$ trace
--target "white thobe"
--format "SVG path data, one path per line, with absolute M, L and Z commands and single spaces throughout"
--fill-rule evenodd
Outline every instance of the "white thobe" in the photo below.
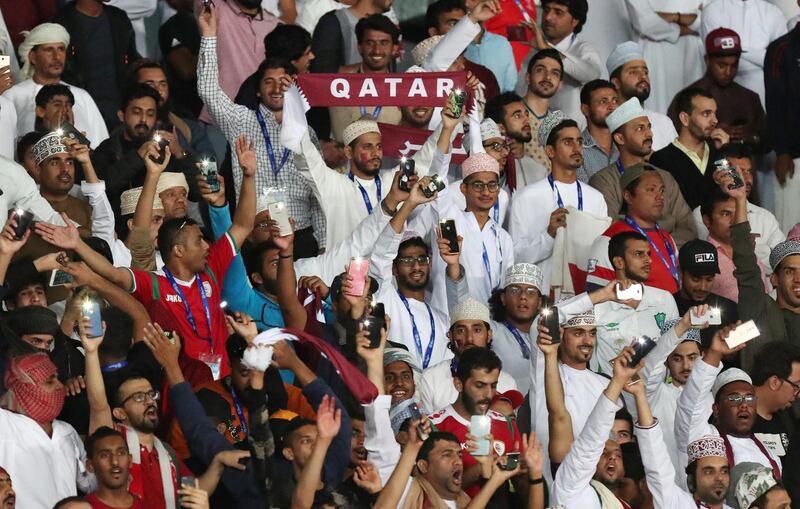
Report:
M 676 468 L 669 462 L 670 450 L 665 443 L 662 431 L 663 423 L 660 419 L 654 426 L 647 428 L 635 427 L 635 432 L 638 442 L 643 466 L 645 471 L 647 486 L 653 497 L 654 506 L 663 509 L 685 509 L 695 507 L 699 507 L 692 494 L 678 486 L 674 480 Z M 723 503 L 722 509 L 733 509 Z
M 703 42 L 698 35 L 681 35 L 678 23 L 670 23 L 661 18 L 656 12 L 678 13 L 698 16 L 689 28 L 698 32 L 701 25 L 700 12 L 704 0 L 626 0 L 628 12 L 650 72 L 651 90 L 648 105 L 657 112 L 665 113 L 675 95 L 685 87 L 702 77 L 705 71 Z
M 552 188 L 547 178 L 517 191 L 513 197 L 509 221 L 509 227 L 514 243 L 514 256 L 516 261 L 534 263 L 542 269 L 543 274 L 542 295 L 548 295 L 550 290 L 551 270 L 551 258 L 555 239 L 547 231 L 550 220 L 550 214 L 559 207 L 558 196 L 560 196 L 564 207 L 571 206 L 578 208 L 578 189 L 580 185 L 583 203 L 582 210 L 600 216 L 607 216 L 607 205 L 602 194 L 587 184 L 577 181 L 570 184 L 554 180 Z
M 428 412 L 436 412 L 447 407 L 455 402 L 458 397 L 458 392 L 453 384 L 453 376 L 451 370 L 451 360 L 446 360 L 424 370 L 416 387 L 415 398 Z M 498 380 L 497 392 L 505 392 L 509 390 L 518 390 L 514 380 L 505 370 L 501 370 Z
M 61 81 L 61 84 L 68 86 L 74 97 L 75 101 L 73 108 L 74 122 L 75 126 L 79 131 L 84 132 L 91 143 L 92 148 L 96 149 L 101 143 L 109 137 L 106 125 L 94 101 L 87 91 L 79 87 Z M 21 136 L 34 130 L 35 120 L 35 97 L 43 86 L 35 82 L 30 78 L 14 85 L 2 95 L 14 103 L 18 119 L 16 133 Z
M 369 460 L 375 467 L 381 478 L 381 484 L 385 486 L 400 458 L 401 453 L 400 446 L 396 441 L 392 429 L 389 414 L 391 406 L 391 395 L 380 395 L 371 403 L 362 405 L 365 417 L 364 432 L 364 446 L 368 453 Z
M 651 127 L 653 135 L 652 149 L 654 152 L 663 148 L 672 143 L 678 137 L 677 132 L 673 123 L 666 115 L 649 109 L 644 109 L 651 123 Z
M 631 40 L 633 36 L 632 25 L 627 10 L 625 0 L 591 0 L 591 15 L 587 16 L 587 20 L 578 36 L 578 40 L 587 41 L 595 48 L 605 69 L 605 63 L 609 55 L 618 44 Z
M 57 225 L 65 225 L 63 219 L 41 195 L 35 182 L 21 165 L 10 159 L 0 156 L 0 204 L 0 210 L 7 211 L 13 208 L 20 208 L 33 212 L 35 220 L 48 222 Z
M 578 39 L 576 34 L 569 34 L 557 44 L 548 44 L 552 48 L 557 50 L 561 53 L 563 64 L 563 74 L 560 89 L 551 99 L 550 110 L 562 110 L 567 117 L 577 122 L 582 131 L 586 126 L 586 120 L 580 109 L 580 89 L 588 82 L 606 76 L 604 62 L 593 45 L 585 40 Z M 525 77 L 528 63 L 536 52 L 535 48 L 526 57 L 521 65 L 517 84 L 517 93 L 524 97 L 527 91 L 527 81 Z
M 757 235 L 755 238 L 755 252 L 758 259 L 763 265 L 765 269 L 771 273 L 772 269 L 769 263 L 769 256 L 772 249 L 778 244 L 786 239 L 786 236 L 781 229 L 780 225 L 774 214 L 768 210 L 748 202 L 747 211 L 748 220 L 752 233 Z M 703 222 L 699 206 L 693 210 L 693 215 L 698 234 L 698 238 L 706 240 L 709 233 Z
M 722 367 L 722 363 L 715 367 L 708 364 L 702 359 L 698 359 L 695 363 L 691 374 L 679 398 L 675 418 L 674 427 L 677 449 L 684 465 L 688 463 L 686 451 L 689 443 L 704 436 L 721 436 L 716 426 L 708 423 L 708 401 L 705 395 L 710 392 Z M 764 455 L 751 437 L 741 438 L 728 435 L 734 460 L 736 464 L 743 462 L 753 462 L 761 464 L 771 469 L 770 457 L 782 472 L 781 460 L 770 449 L 765 447 L 768 456 Z
M 714 0 L 702 9 L 701 36 L 704 40 L 708 33 L 717 28 L 724 27 L 734 30 L 740 37 L 743 52 L 741 56 L 735 82 L 759 94 L 763 107 L 765 103 L 765 90 L 763 66 L 767 47 L 771 42 L 787 33 L 787 21 L 780 9 L 774 5 L 764 0 Z
M 136 47 L 140 55 L 145 58 L 153 56 L 149 54 L 147 42 L 147 34 L 145 22 L 156 10 L 158 6 L 158 0 L 108 0 L 108 4 L 125 11 L 130 20 L 134 31 Z
M 85 470 L 86 455 L 82 441 L 72 426 L 65 422 L 57 420 L 53 421 L 52 436 L 48 436 L 38 424 L 27 416 L 0 409 L 0 464 L 8 473 L 12 480 L 17 502 L 16 507 L 20 509 L 37 509 L 53 507 L 59 500 L 77 494 L 76 485 L 84 491 L 93 489 L 94 477 Z
M 373 297 L 376 301 L 384 304 L 385 311 L 391 319 L 391 325 L 387 335 L 391 340 L 403 344 L 416 359 L 419 366 L 425 369 L 453 357 L 453 352 L 446 347 L 449 341 L 447 337 L 447 314 L 425 302 L 412 298 L 406 298 L 407 308 L 392 280 L 393 261 L 398 254 L 398 249 L 404 234 L 397 234 L 390 225 L 386 225 L 377 242 L 370 258 L 370 275 L 378 281 L 380 287 Z
M 590 364 L 593 370 L 609 374 L 612 372 L 610 363 L 624 347 L 630 344 L 636 338 L 643 335 L 658 341 L 661 336 L 661 327 L 665 322 L 679 317 L 678 310 L 673 296 L 668 292 L 658 288 L 643 285 L 643 297 L 638 306 L 633 308 L 621 303 L 610 301 L 599 304 L 594 307 L 595 317 L 597 324 L 597 345 Z M 667 354 L 672 351 L 674 347 L 668 349 Z
M 3 96 L 0 96 L 0 130 L 3 134 L 0 138 L 0 156 L 13 160 L 15 155 L 15 143 L 16 137 L 14 133 L 16 133 L 18 118 L 14 104 Z

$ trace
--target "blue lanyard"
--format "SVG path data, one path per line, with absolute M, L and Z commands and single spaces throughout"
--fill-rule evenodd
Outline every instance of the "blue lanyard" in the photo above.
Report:
M 188 302 L 181 289 L 177 283 L 174 277 L 166 266 L 163 269 L 165 275 L 173 289 L 177 293 L 181 300 L 185 309 L 186 317 L 195 334 L 200 338 L 196 322 L 191 312 Z M 202 283 L 200 274 L 196 272 L 195 277 L 206 319 L 208 325 L 209 335 L 213 335 L 212 324 L 210 310 Z M 205 338 L 200 337 L 212 344 L 212 353 L 213 351 L 213 343 L 211 337 Z
M 426 369 L 430 363 L 435 340 L 435 326 L 434 317 L 430 306 L 426 303 L 424 303 L 429 314 L 431 331 L 430 339 L 423 358 L 423 352 L 420 334 L 413 314 L 411 311 L 410 306 L 405 296 L 398 290 L 398 294 L 408 313 L 412 326 L 412 332 L 417 353 L 421 360 L 423 369 Z
M 492 282 L 492 272 L 487 249 L 486 250 L 485 242 L 482 241 L 482 256 L 484 267 L 486 271 L 488 277 L 489 287 L 489 292 L 490 294 L 494 291 L 495 287 Z M 496 248 L 499 252 L 499 263 L 503 264 L 502 263 L 502 247 L 499 243 L 497 233 L 494 225 L 491 226 L 495 239 Z M 499 279 L 498 282 L 499 285 Z
M 615 163 L 620 176 L 622 176 L 623 175 L 625 170 L 622 164 L 620 159 L 617 159 L 616 163 Z
M 231 394 L 235 410 L 238 418 L 241 424 L 241 428 L 244 434 L 248 434 L 248 428 L 246 420 L 243 412 L 237 398 L 236 391 L 231 384 Z
M 361 182 L 357 181 L 352 173 L 348 173 L 348 178 L 357 185 L 361 193 L 364 202 L 369 216 L 372 213 L 373 207 L 366 191 L 360 183 Z M 375 179 L 376 183 L 376 187 L 377 203 L 380 204 L 382 198 L 381 185 L 381 180 L 379 175 Z
M 256 111 L 256 116 L 264 138 L 267 152 L 269 158 L 272 171 L 276 177 L 286 163 L 291 152 L 288 148 L 284 148 L 281 160 L 280 165 L 277 165 L 274 151 L 269 133 L 264 119 L 259 107 Z
M 503 324 L 513 336 L 516 340 L 519 345 L 523 355 L 524 359 L 530 359 L 530 349 L 526 341 L 522 338 L 521 334 L 518 329 L 505 320 Z
M 499 224 L 500 224 L 499 217 L 499 196 L 493 207 L 493 213 L 494 221 Z
M 647 234 L 635 221 L 628 216 L 625 216 L 624 221 L 631 227 L 646 238 L 650 246 L 656 253 L 670 273 L 678 286 L 680 287 L 680 277 L 678 271 L 678 265 L 674 250 L 670 241 L 663 233 L 659 225 L 655 223 L 655 229 L 665 244 L 671 264 L 668 262 L 659 248 Z
M 377 120 L 380 115 L 382 108 L 382 106 L 376 106 L 372 113 L 371 114 L 372 118 L 377 121 Z M 360 112 L 362 118 L 368 114 L 365 106 L 360 106 Z
M 521 12 L 522 15 L 526 22 L 530 23 L 534 23 L 530 16 L 521 3 L 520 0 L 514 0 L 514 1 Z
M 556 194 L 557 203 L 559 208 L 564 208 L 564 203 L 562 199 L 559 191 L 554 181 L 552 174 L 549 174 L 547 178 L 551 188 Z M 580 181 L 576 181 L 578 198 L 578 210 L 583 211 L 583 202 L 582 187 Z
M 129 365 L 127 360 L 123 360 L 118 362 L 106 365 L 101 367 L 101 373 L 107 373 L 111 372 L 116 371 Z

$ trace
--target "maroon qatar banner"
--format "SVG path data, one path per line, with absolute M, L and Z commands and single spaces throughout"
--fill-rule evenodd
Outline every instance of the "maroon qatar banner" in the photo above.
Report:
M 409 127 L 403 127 L 391 124 L 379 123 L 384 155 L 388 157 L 410 157 L 420 150 L 432 133 L 432 131 L 425 129 Z M 463 134 L 458 134 L 455 138 L 452 144 L 452 151 L 451 164 L 461 164 L 467 156 L 466 149 L 462 146 Z
M 329 74 L 304 73 L 298 76 L 296 83 L 303 97 L 311 107 L 319 106 L 332 107 L 362 106 L 442 106 L 452 90 L 466 90 L 466 72 L 460 72 L 411 72 L 413 73 Z

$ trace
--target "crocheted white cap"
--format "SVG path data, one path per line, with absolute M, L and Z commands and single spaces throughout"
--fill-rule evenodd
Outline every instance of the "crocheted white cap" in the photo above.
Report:
M 160 175 L 157 185 L 156 196 L 160 195 L 165 190 L 175 187 L 183 187 L 188 193 L 189 187 L 187 181 L 183 173 L 173 172 L 165 172 Z
M 777 484 L 772 470 L 763 465 L 754 465 L 740 476 L 734 487 L 736 502 L 737 500 L 739 508 L 749 508 L 759 498 L 766 493 Z
M 566 321 L 561 324 L 563 328 L 579 327 L 588 326 L 596 326 L 596 321 L 595 316 L 593 310 L 591 310 L 575 315 L 570 315 Z
M 359 119 L 348 125 L 344 130 L 342 135 L 344 144 L 349 145 L 361 135 L 372 132 L 380 134 L 378 123 L 376 121 L 369 119 Z
M 645 60 L 640 46 L 638 43 L 631 41 L 627 41 L 617 45 L 610 55 L 608 57 L 606 63 L 607 70 L 609 75 L 613 74 L 613 72 L 623 65 L 631 61 L 638 60 Z
M 718 436 L 704 436 L 688 444 L 687 450 L 688 456 L 688 463 L 691 463 L 699 459 L 707 457 L 719 457 L 726 458 L 724 440 Z
M 712 387 L 712 394 L 715 400 L 720 389 L 721 389 L 726 385 L 738 381 L 745 382 L 752 385 L 752 379 L 746 372 L 738 368 L 730 368 L 720 373 L 717 377 Z
M 527 284 L 535 287 L 540 291 L 543 280 L 543 272 L 537 265 L 529 263 L 516 263 L 507 269 L 504 276 L 503 289 L 514 284 Z
M 780 263 L 784 259 L 789 256 L 800 254 L 800 239 L 790 238 L 776 245 L 771 251 L 769 261 L 773 270 L 775 270 Z
M 490 312 L 487 306 L 481 303 L 475 299 L 470 297 L 450 309 L 450 325 L 451 327 L 456 323 L 463 320 L 480 320 L 489 323 L 490 319 Z
M 69 153 L 66 147 L 61 141 L 61 136 L 56 130 L 46 135 L 35 144 L 32 149 L 34 160 L 37 165 L 42 163 L 43 161 L 52 156 L 61 153 Z
M 443 35 L 435 35 L 422 41 L 415 46 L 411 52 L 412 61 L 418 66 L 422 66 L 429 54 L 433 49 L 445 36 Z
M 555 111 L 548 112 L 540 124 L 537 131 L 537 141 L 540 147 L 544 147 L 551 132 L 557 125 L 567 118 L 565 114 L 560 110 L 553 110 Z
M 479 172 L 490 172 L 499 175 L 500 171 L 499 163 L 491 156 L 484 152 L 478 152 L 469 156 L 462 164 L 462 180 L 473 174 Z
M 120 198 L 121 203 L 120 206 L 120 212 L 122 216 L 134 214 L 138 202 L 142 192 L 143 187 L 138 187 L 127 190 L 123 192 Z M 153 201 L 152 208 L 154 210 L 163 210 L 164 206 L 160 198 L 156 194 Z

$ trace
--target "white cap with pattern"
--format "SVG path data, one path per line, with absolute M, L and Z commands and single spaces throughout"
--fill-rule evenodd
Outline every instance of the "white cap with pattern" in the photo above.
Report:
M 506 270 L 502 287 L 504 289 L 510 285 L 519 284 L 527 284 L 535 287 L 540 291 L 543 280 L 543 272 L 537 265 L 529 263 L 516 263 Z
M 361 135 L 372 132 L 380 134 L 380 130 L 377 122 L 370 119 L 359 119 L 348 125 L 344 130 L 342 135 L 344 144 L 349 145 Z
M 121 201 L 120 208 L 120 212 L 122 216 L 134 214 L 138 202 L 142 192 L 142 187 L 129 189 L 122 193 L 120 200 Z M 156 194 L 153 201 L 152 208 L 154 210 L 163 210 L 164 206 L 157 194 Z
M 411 51 L 412 60 L 416 66 L 422 66 L 430 53 L 437 44 L 446 36 L 442 35 L 435 35 L 421 41 Z
M 738 368 L 729 368 L 718 375 L 712 387 L 712 394 L 715 400 L 720 389 L 729 384 L 737 381 L 741 381 L 752 385 L 752 379 L 746 372 Z
M 579 314 L 571 315 L 560 325 L 564 328 L 579 327 L 585 327 L 583 326 L 591 327 L 596 326 L 596 320 L 595 315 L 593 309 Z
M 490 312 L 487 306 L 483 304 L 471 297 L 459 303 L 450 309 L 450 325 L 451 327 L 461 320 L 480 320 L 489 323 L 490 319 Z
M 69 153 L 66 147 L 61 141 L 61 136 L 56 130 L 44 136 L 33 146 L 32 151 L 36 165 L 40 164 L 48 158 L 59 153 Z
M 688 458 L 688 463 L 691 463 L 705 457 L 719 457 L 726 458 L 724 440 L 718 436 L 705 436 L 689 443 L 687 448 Z
M 159 178 L 157 185 L 156 194 L 157 196 L 166 190 L 176 187 L 183 187 L 188 193 L 189 187 L 185 175 L 179 172 L 163 172 Z

